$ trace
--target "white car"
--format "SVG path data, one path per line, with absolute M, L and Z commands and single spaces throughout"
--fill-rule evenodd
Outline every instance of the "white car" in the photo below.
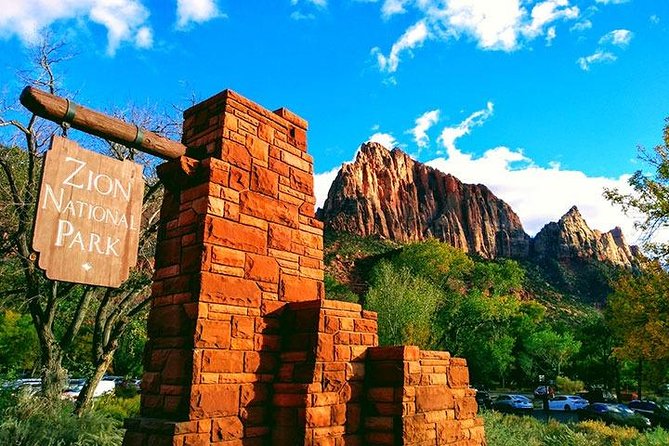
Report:
M 63 399 L 68 399 L 73 400 L 77 399 L 85 383 L 85 379 L 71 379 L 69 382 L 68 388 L 65 390 L 62 396 Z M 101 380 L 96 387 L 94 391 L 93 397 L 96 398 L 105 394 L 113 393 L 116 385 L 114 381 Z
M 588 401 L 579 396 L 573 395 L 558 395 L 548 401 L 549 410 L 566 411 L 578 410 L 586 407 L 589 403 Z

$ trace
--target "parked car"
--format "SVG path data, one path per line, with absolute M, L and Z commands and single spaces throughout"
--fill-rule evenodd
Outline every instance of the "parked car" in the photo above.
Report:
M 597 420 L 602 421 L 607 424 L 612 424 L 624 426 L 634 427 L 641 430 L 648 429 L 652 426 L 651 422 L 648 418 L 638 414 L 623 404 L 598 403 L 594 403 L 587 406 L 578 412 L 579 420 Z
M 74 400 L 78 397 L 86 382 L 84 379 L 70 379 L 68 386 L 62 395 L 62 399 L 69 399 Z M 116 384 L 113 380 L 101 380 L 96 387 L 92 396 L 96 398 L 106 394 L 114 392 Z
M 41 391 L 41 379 L 25 378 L 21 379 L 17 379 L 9 382 L 3 383 L 2 387 L 6 389 L 10 389 L 13 391 L 25 391 L 31 394 L 37 393 Z
M 536 388 L 533 393 L 535 398 L 543 398 L 547 396 L 550 398 L 554 395 L 554 391 L 552 387 L 550 386 L 545 385 L 541 385 Z
M 492 409 L 493 405 L 493 401 L 488 391 L 484 390 L 474 389 L 476 390 L 476 394 L 475 398 L 478 405 L 479 410 L 484 409 Z
M 599 402 L 602 403 L 616 403 L 617 399 L 615 395 L 611 392 L 602 388 L 593 388 L 587 391 L 578 392 L 577 395 L 589 401 L 591 404 Z
M 505 413 L 513 413 L 517 414 L 528 413 L 532 413 L 533 409 L 533 404 L 530 399 L 522 395 L 512 394 L 504 394 L 498 396 L 492 404 L 492 409 Z
M 633 411 L 650 419 L 653 426 L 661 426 L 665 428 L 669 428 L 669 406 L 646 400 L 633 400 L 628 403 L 628 407 L 633 410 Z
M 589 402 L 581 397 L 576 395 L 558 395 L 548 401 L 548 406 L 549 410 L 565 411 L 578 410 L 583 408 L 587 406 Z

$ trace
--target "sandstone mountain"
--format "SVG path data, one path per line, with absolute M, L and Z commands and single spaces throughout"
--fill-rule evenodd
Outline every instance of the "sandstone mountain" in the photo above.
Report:
M 548 261 L 587 260 L 606 261 L 617 266 L 630 267 L 635 263 L 636 249 L 627 245 L 619 228 L 603 233 L 590 229 L 575 206 L 557 222 L 549 223 L 532 239 L 525 233 L 519 218 L 507 203 L 497 197 L 484 185 L 465 184 L 453 176 L 416 161 L 399 149 L 388 150 L 378 143 L 370 142 L 362 145 L 353 163 L 343 165 L 331 187 L 325 204 L 318 214 L 328 229 L 352 233 L 363 236 L 374 235 L 402 242 L 421 240 L 434 237 L 466 251 L 477 254 L 485 258 L 507 257 L 525 260 Z
M 615 265 L 629 268 L 635 264 L 639 254 L 638 250 L 635 246 L 629 247 L 624 239 L 621 228 L 617 227 L 605 233 L 590 229 L 577 208 L 573 206 L 558 222 L 552 222 L 545 225 L 532 241 L 531 248 L 531 257 L 539 261 L 552 259 L 560 261 L 578 259 L 591 259 L 601 261 L 607 261 Z
M 378 143 L 371 142 L 362 145 L 354 162 L 343 166 L 332 185 L 325 203 L 319 214 L 328 228 L 363 235 L 375 235 L 399 241 L 412 241 L 435 237 L 465 251 L 477 253 L 486 258 L 502 257 L 525 257 L 529 250 L 529 236 L 525 233 L 518 217 L 506 203 L 498 198 L 485 186 L 466 184 L 454 177 L 415 161 L 399 149 L 388 150 Z

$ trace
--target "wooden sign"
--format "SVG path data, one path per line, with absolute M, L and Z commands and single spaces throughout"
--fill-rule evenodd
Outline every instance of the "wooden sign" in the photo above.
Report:
M 130 161 L 120 161 L 83 149 L 75 142 L 55 135 L 45 158 L 33 238 L 33 248 L 39 252 L 39 264 L 49 279 L 110 287 L 118 287 L 128 276 L 129 270 L 136 264 L 144 187 L 142 175 L 142 166 Z

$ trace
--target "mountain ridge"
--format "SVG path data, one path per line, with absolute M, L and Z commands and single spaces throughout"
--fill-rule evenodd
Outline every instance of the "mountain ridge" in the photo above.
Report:
M 590 229 L 575 205 L 556 222 L 549 222 L 532 238 L 526 233 L 518 216 L 509 205 L 482 184 L 466 184 L 455 177 L 419 162 L 398 148 L 389 150 L 379 143 L 369 142 L 361 145 L 354 161 L 343 165 L 332 184 L 325 202 L 318 215 L 328 229 L 364 236 L 374 235 L 400 242 L 418 241 L 433 237 L 465 251 L 490 259 L 501 257 L 537 261 L 589 259 L 629 268 L 636 264 L 640 254 L 638 248 L 627 245 L 619 227 L 606 232 Z

